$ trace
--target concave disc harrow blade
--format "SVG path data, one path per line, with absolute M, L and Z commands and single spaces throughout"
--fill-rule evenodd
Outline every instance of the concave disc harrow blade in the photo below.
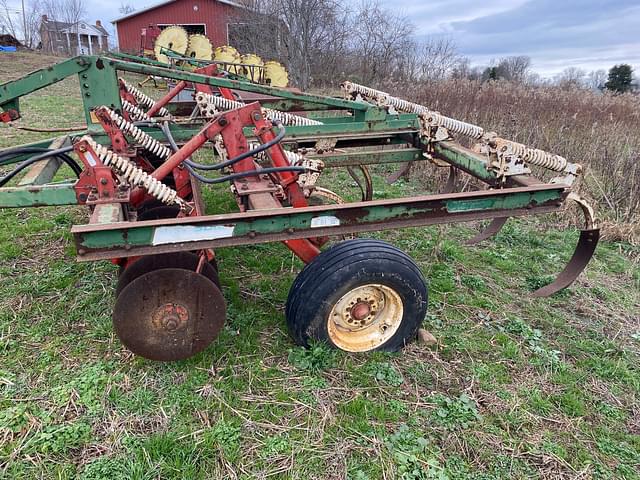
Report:
M 192 271 L 181 269 L 163 269 L 150 272 L 134 280 L 123 289 L 119 296 L 114 309 L 113 320 L 115 330 L 124 345 L 135 354 L 151 360 L 170 361 L 186 359 L 205 349 L 217 336 L 223 326 L 226 310 L 224 299 L 218 287 L 206 277 Z
M 128 263 L 126 267 L 120 274 L 116 288 L 116 298 L 121 292 L 129 284 L 136 279 L 155 270 L 173 268 L 196 271 L 200 263 L 200 256 L 190 252 L 173 252 L 171 253 L 143 256 L 132 262 Z M 216 266 L 207 261 L 202 264 L 202 270 L 200 273 L 213 282 L 216 286 L 221 287 Z
M 558 276 L 554 282 L 533 292 L 533 297 L 548 297 L 565 288 L 575 281 L 585 268 L 593 256 L 600 237 L 600 229 L 594 229 L 590 230 L 581 230 L 579 241 L 574 254 L 565 268 Z
M 466 245 L 474 245 L 479 243 L 496 235 L 503 227 L 506 223 L 509 217 L 499 217 L 494 219 L 493 219 L 487 227 L 472 238 L 465 242 Z

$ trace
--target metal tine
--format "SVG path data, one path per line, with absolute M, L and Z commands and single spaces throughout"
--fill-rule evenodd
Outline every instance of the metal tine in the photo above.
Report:
M 506 223 L 509 217 L 499 217 L 492 220 L 488 226 L 482 231 L 477 234 L 473 237 L 465 242 L 466 245 L 475 245 L 496 235 L 503 227 Z
M 597 228 L 589 230 L 581 230 L 580 237 L 576 248 L 568 264 L 552 283 L 541 288 L 533 292 L 532 296 L 537 298 L 542 297 L 548 297 L 554 294 L 572 284 L 584 270 L 593 256 L 600 237 L 600 229 Z

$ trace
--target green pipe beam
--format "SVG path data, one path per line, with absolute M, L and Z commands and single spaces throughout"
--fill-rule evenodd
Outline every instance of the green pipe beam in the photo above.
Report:
M 309 155 L 309 158 L 322 160 L 327 168 L 331 168 L 364 165 L 373 165 L 391 163 L 402 163 L 421 160 L 426 160 L 421 149 L 405 148 L 404 149 L 382 150 L 362 152 L 356 152 L 316 155 Z
M 363 111 L 377 108 L 369 104 L 362 102 L 357 102 L 330 97 L 299 93 L 288 90 L 265 86 L 254 83 L 217 77 L 213 77 L 184 71 L 168 70 L 164 68 L 104 58 L 104 62 L 110 62 L 117 70 L 146 75 L 153 75 L 202 84 L 233 89 L 274 96 L 300 102 L 328 105 L 341 109 L 347 109 Z
M 8 187 L 0 188 L 0 208 L 44 207 L 49 206 L 74 205 L 78 204 L 74 187 L 75 183 L 64 183 L 36 186 L 14 187 Z
M 485 158 L 469 149 L 450 141 L 435 143 L 433 156 L 448 163 L 485 182 L 492 185 L 498 185 L 498 180 L 494 172 L 487 169 L 487 162 Z

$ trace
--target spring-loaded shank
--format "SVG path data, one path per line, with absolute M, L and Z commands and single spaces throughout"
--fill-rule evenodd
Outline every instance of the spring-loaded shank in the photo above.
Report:
M 246 104 L 210 94 L 200 92 L 196 96 L 196 100 L 201 110 L 210 114 L 211 116 L 219 111 L 226 111 L 242 107 Z M 272 120 L 278 120 L 288 126 L 299 126 L 322 125 L 322 122 L 289 113 L 271 109 L 263 108 L 263 115 Z
M 492 142 L 498 146 L 498 154 L 521 158 L 526 163 L 558 172 L 565 172 L 575 175 L 580 169 L 579 165 L 570 163 L 563 157 L 538 149 L 531 148 L 519 143 L 504 139 L 487 132 L 481 127 L 451 118 L 430 110 L 426 107 L 390 95 L 384 92 L 347 81 L 343 83 L 342 87 L 346 94 L 352 97 L 360 96 L 364 99 L 380 106 L 391 106 L 400 111 L 419 114 L 427 125 L 442 127 L 453 133 L 463 135 L 485 143 Z
M 121 101 L 123 109 L 123 111 L 127 112 L 132 120 L 137 121 L 149 121 L 155 123 L 155 119 L 153 119 L 147 115 L 144 111 L 140 109 L 126 100 L 122 99 Z
M 105 106 L 101 108 L 107 112 L 112 121 L 125 133 L 133 138 L 141 147 L 162 159 L 166 159 L 170 157 L 172 153 L 170 149 L 165 146 L 152 137 L 141 130 L 132 123 L 128 121 L 112 110 Z
M 563 157 L 538 149 L 530 148 L 522 144 L 511 141 L 506 141 L 502 139 L 496 139 L 496 142 L 499 146 L 499 150 L 508 155 L 516 156 L 521 158 L 527 163 L 545 168 L 557 172 L 566 172 L 570 163 Z
M 176 191 L 153 177 L 127 159 L 120 156 L 94 141 L 91 137 L 85 135 L 80 139 L 87 143 L 99 158 L 105 166 L 108 166 L 127 181 L 133 185 L 144 188 L 148 193 L 167 205 L 179 205 L 183 211 L 188 211 L 190 207 L 186 201 L 179 197 Z
M 423 117 L 426 122 L 433 126 L 441 126 L 452 132 L 470 137 L 476 139 L 481 139 L 486 132 L 481 127 L 444 116 L 437 112 L 429 110 L 427 107 L 398 98 L 381 91 L 347 81 L 342 84 L 342 87 L 347 94 L 351 96 L 355 96 L 360 95 L 363 99 L 368 100 L 380 106 L 391 106 L 400 111 L 417 114 Z
M 123 78 L 119 79 L 122 81 L 127 91 L 128 92 L 135 97 L 138 103 L 150 109 L 155 105 L 156 101 L 141 91 L 136 87 L 127 83 Z M 172 116 L 166 108 L 163 107 L 158 110 L 158 116 L 168 117 Z

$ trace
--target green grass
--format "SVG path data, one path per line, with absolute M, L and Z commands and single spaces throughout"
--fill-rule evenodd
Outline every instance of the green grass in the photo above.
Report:
M 430 281 L 430 306 L 424 326 L 438 338 L 437 348 L 414 344 L 397 354 L 350 355 L 317 345 L 307 351 L 293 345 L 287 333 L 283 314 L 288 288 L 303 265 L 279 244 L 223 249 L 217 253 L 229 318 L 219 338 L 201 354 L 182 362 L 159 364 L 132 356 L 115 337 L 110 321 L 117 270 L 108 262 L 77 264 L 68 229 L 87 220 L 83 208 L 0 211 L 0 478 L 156 479 L 269 477 L 290 479 L 333 478 L 369 479 L 388 478 L 417 479 L 640 478 L 640 367 L 640 278 L 637 262 L 640 251 L 631 245 L 602 243 L 587 271 L 572 288 L 546 300 L 528 296 L 568 259 L 577 239 L 577 231 L 545 228 L 535 220 L 511 220 L 494 242 L 472 248 L 461 246 L 476 226 L 469 225 L 400 230 L 375 234 L 410 253 Z M 82 121 L 75 98 L 54 89 L 28 97 L 24 109 L 53 113 L 61 125 Z M 233 209 L 233 201 L 223 187 L 205 192 L 211 212 Z M 356 199 L 357 193 L 343 172 L 329 172 L 322 183 Z M 410 194 L 420 188 L 412 181 L 389 186 L 377 180 L 378 198 Z M 29 140 L 32 135 L 2 127 L 2 148 Z M 24 123 L 51 126 L 53 120 L 26 115 Z

